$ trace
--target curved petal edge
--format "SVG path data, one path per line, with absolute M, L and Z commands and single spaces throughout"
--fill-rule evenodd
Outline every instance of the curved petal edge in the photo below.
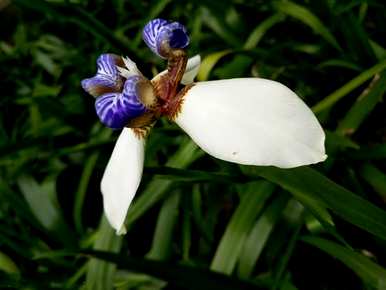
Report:
M 128 209 L 136 193 L 140 183 L 143 171 L 144 155 L 144 140 L 136 135 L 132 129 L 128 128 L 124 128 L 118 138 L 111 156 L 104 173 L 101 183 L 101 190 L 103 197 L 104 212 L 109 222 L 118 234 L 125 234 L 126 230 L 124 223 Z
M 289 168 L 321 162 L 327 158 L 324 145 L 325 139 L 325 134 L 314 114 L 297 95 L 288 88 L 280 83 L 269 80 L 257 78 L 243 78 L 195 83 L 185 94 L 181 109 L 175 120 L 178 125 L 207 153 L 219 159 L 246 165 L 273 166 L 284 168 Z
M 197 76 L 201 63 L 201 59 L 200 55 L 196 55 L 188 59 L 186 67 L 185 72 L 181 81 L 181 82 L 183 85 L 187 85 L 193 83 L 194 78 Z

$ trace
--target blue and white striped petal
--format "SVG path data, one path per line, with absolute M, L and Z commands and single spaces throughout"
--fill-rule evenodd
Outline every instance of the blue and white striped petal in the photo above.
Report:
M 123 65 L 123 61 L 121 57 L 114 54 L 101 54 L 97 60 L 97 72 L 95 76 L 91 78 L 85 79 L 81 82 L 83 89 L 90 94 L 95 97 L 101 96 L 102 94 L 118 92 L 122 89 L 123 81 L 117 68 L 117 65 Z
M 130 120 L 143 114 L 146 110 L 145 105 L 141 103 L 139 93 L 137 86 L 145 78 L 135 75 L 128 78 L 125 83 L 122 93 L 107 93 L 97 98 L 95 105 L 97 114 L 104 125 L 113 129 L 120 129 L 126 126 Z
M 189 43 L 189 39 L 186 28 L 178 22 L 172 22 L 162 19 L 153 19 L 144 27 L 142 35 L 143 39 L 147 45 L 152 51 L 158 55 L 163 58 L 167 58 L 169 48 L 177 49 L 178 48 L 185 48 Z

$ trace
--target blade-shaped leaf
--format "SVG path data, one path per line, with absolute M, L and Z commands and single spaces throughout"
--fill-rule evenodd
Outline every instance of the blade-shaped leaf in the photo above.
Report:
M 314 32 L 319 34 L 328 42 L 337 49 L 341 50 L 339 45 L 335 38 L 329 30 L 311 11 L 306 8 L 302 6 L 289 1 L 281 1 L 276 3 L 276 8 L 281 12 L 288 15 L 293 17 L 304 23 L 314 30 Z
M 351 269 L 366 282 L 370 284 L 377 289 L 383 289 L 386 285 L 386 270 L 365 256 L 359 253 L 355 252 L 340 245 L 336 243 L 323 239 L 315 237 L 304 237 L 302 240 L 318 248 L 341 261 L 342 262 Z
M 386 60 L 383 60 L 360 74 L 332 93 L 316 104 L 312 109 L 316 113 L 320 113 L 320 112 L 329 108 L 353 90 L 361 85 L 376 74 L 380 72 L 386 68 Z
M 376 75 L 373 80 L 370 84 L 368 88 L 359 96 L 357 100 L 340 123 L 336 131 L 341 134 L 353 134 L 357 129 L 360 125 L 371 112 L 375 107 L 377 103 L 381 101 L 383 96 L 386 89 L 386 71 L 383 71 L 380 76 Z
M 239 258 L 238 269 L 238 276 L 241 278 L 248 278 L 251 274 L 260 255 L 277 221 L 285 207 L 288 201 L 288 196 L 282 195 L 274 200 L 258 219 L 249 234 L 244 244 Z
M 247 236 L 253 225 L 257 216 L 263 208 L 265 202 L 271 194 L 275 186 L 268 182 L 260 181 L 261 182 L 247 184 L 247 187 L 240 187 L 240 189 L 242 194 L 241 201 L 228 224 L 224 234 L 222 237 L 210 267 L 214 271 L 229 274 L 233 272 Z
M 207 56 L 202 60 L 200 68 L 198 73 L 197 78 L 200 81 L 204 81 L 208 79 L 211 72 L 213 68 L 220 59 L 225 56 L 232 52 L 230 51 L 232 50 L 223 50 L 225 51 L 221 51 L 213 53 Z
M 180 192 L 176 191 L 169 196 L 164 201 L 158 216 L 156 228 L 153 237 L 152 247 L 146 257 L 153 260 L 164 260 L 169 258 L 171 254 L 173 241 L 173 236 L 174 230 L 179 214 L 178 208 L 180 200 Z
M 249 282 L 235 279 L 229 276 L 195 267 L 180 265 L 176 265 L 164 262 L 141 259 L 137 259 L 117 254 L 101 251 L 85 250 L 80 253 L 93 256 L 99 259 L 114 263 L 120 268 L 135 271 L 143 272 L 169 282 L 169 283 L 178 287 L 178 289 L 205 290 L 253 290 L 264 289 L 256 284 Z
M 116 264 L 110 263 L 93 258 L 89 260 L 87 266 L 86 283 L 87 289 L 106 290 L 113 289 L 113 279 L 116 269 Z M 104 215 L 101 220 L 100 225 L 96 234 L 96 240 L 93 248 L 96 250 L 101 250 L 108 251 L 111 253 L 118 252 L 121 247 L 122 240 L 122 236 L 117 236 L 114 230 L 110 225 Z
M 369 163 L 365 163 L 360 169 L 360 173 L 363 178 L 368 182 L 384 201 L 386 202 L 386 174 L 384 173 L 376 167 Z
M 144 212 L 154 205 L 158 201 L 166 194 L 173 182 L 173 181 L 169 179 L 167 180 L 152 180 L 147 186 L 137 200 L 134 200 L 134 202 L 130 208 L 126 220 L 126 224 L 128 231 L 131 224 L 137 219 L 144 214 Z M 197 146 L 190 140 L 186 139 L 180 146 L 180 147 L 172 157 L 167 161 L 166 166 L 183 168 L 186 167 L 203 154 L 202 151 L 199 151 Z
M 278 184 L 290 192 L 301 192 L 311 198 L 316 200 L 320 199 L 334 212 L 343 219 L 383 239 L 386 239 L 386 212 L 364 199 L 354 194 L 321 174 L 312 168 L 304 167 L 300 167 L 289 170 L 285 170 L 272 167 L 262 167 L 242 166 L 242 170 L 246 175 L 253 176 L 262 176 L 268 180 Z
M 64 245 L 72 246 L 76 244 L 75 237 L 66 223 L 59 207 L 54 186 L 55 185 L 50 183 L 53 181 L 48 181 L 43 184 L 38 184 L 35 179 L 30 176 L 24 175 L 17 180 L 19 188 L 35 217 L 40 223 L 55 239 L 59 239 Z

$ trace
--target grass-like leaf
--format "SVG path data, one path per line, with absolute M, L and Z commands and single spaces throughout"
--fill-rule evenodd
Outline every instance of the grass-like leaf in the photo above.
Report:
M 141 216 L 151 207 L 163 197 L 167 194 L 167 190 L 169 189 L 173 182 L 173 180 L 154 180 L 148 184 L 142 193 L 129 209 L 128 214 L 126 220 L 126 224 L 128 229 L 133 222 Z M 174 167 L 178 168 L 178 167 L 182 168 L 186 167 L 203 154 L 194 143 L 190 140 L 186 139 L 180 146 L 180 147 L 173 156 L 170 157 L 166 164 L 166 166 Z
M 119 268 L 146 273 L 166 281 L 172 285 L 176 286 L 180 289 L 186 289 L 195 290 L 199 289 L 206 290 L 232 290 L 236 289 L 243 290 L 252 290 L 265 289 L 257 284 L 250 282 L 235 279 L 226 275 L 220 274 L 196 267 L 169 264 L 164 262 L 154 261 L 142 259 L 137 259 L 108 252 L 87 250 L 80 252 L 109 262 L 115 263 Z
M 60 240 L 64 244 L 70 247 L 76 245 L 75 237 L 66 223 L 57 202 L 55 192 L 52 192 L 56 189 L 51 185 L 51 181 L 45 184 L 49 186 L 40 185 L 30 176 L 25 175 L 18 178 L 18 183 L 19 187 L 32 212 L 36 218 L 44 228 L 46 230 L 56 239 Z
M 318 248 L 339 260 L 354 271 L 366 282 L 377 289 L 383 289 L 386 285 L 386 270 L 362 254 L 355 252 L 340 245 L 336 243 L 323 239 L 315 237 L 304 237 L 302 240 Z
M 376 75 L 374 79 L 366 90 L 360 95 L 355 103 L 348 112 L 337 128 L 337 132 L 341 134 L 353 134 L 364 120 L 371 112 L 375 107 L 377 103 L 381 101 L 383 96 L 386 89 L 386 71 L 383 71 L 380 75 Z
M 314 32 L 319 34 L 328 42 L 334 47 L 339 50 L 341 50 L 341 48 L 333 35 L 317 16 L 314 15 L 311 11 L 304 7 L 293 2 L 287 1 L 281 1 L 275 3 L 275 7 L 281 12 L 288 15 L 293 17 L 304 23 L 314 30 Z
M 229 274 L 233 272 L 247 236 L 252 227 L 257 216 L 263 208 L 265 202 L 271 194 L 275 186 L 268 182 L 262 181 L 257 184 L 255 183 L 247 184 L 246 187 L 241 187 L 243 190 L 241 201 L 228 224 L 226 229 L 221 239 L 211 264 L 210 269 L 214 271 Z
M 356 195 L 339 185 L 335 183 L 315 170 L 307 167 L 301 167 L 289 170 L 285 170 L 272 167 L 251 167 L 243 166 L 242 169 L 245 174 L 251 176 L 261 176 L 272 182 L 278 184 L 290 192 L 300 192 L 315 200 L 321 199 L 334 213 L 345 220 L 382 239 L 386 240 L 386 225 L 384 222 L 386 219 L 386 212 L 362 198 Z
M 113 279 L 115 274 L 116 268 L 115 264 L 93 258 L 88 261 L 87 267 L 86 280 L 86 285 L 87 289 L 104 290 L 108 290 L 113 289 Z M 121 245 L 122 241 L 122 237 L 117 236 L 114 230 L 110 225 L 104 215 L 101 220 L 100 225 L 97 232 L 96 231 L 95 242 L 93 247 L 95 250 L 106 251 L 112 253 L 119 252 Z
M 146 256 L 148 259 L 157 260 L 165 260 L 169 258 L 171 254 L 172 249 L 173 239 L 174 230 L 179 216 L 179 212 L 178 208 L 180 200 L 180 192 L 177 191 L 173 193 L 167 198 L 164 201 L 158 216 L 156 228 L 153 237 L 152 246 L 149 252 Z
M 359 75 L 348 82 L 343 86 L 329 95 L 312 107 L 312 110 L 316 113 L 320 113 L 320 112 L 329 108 L 356 88 L 371 78 L 376 74 L 380 72 L 386 68 L 386 60 L 383 60 L 365 71 L 359 74 Z
M 277 221 L 285 207 L 288 201 L 288 197 L 286 195 L 282 195 L 274 200 L 264 211 L 258 219 L 249 234 L 243 246 L 241 253 L 239 257 L 238 268 L 238 276 L 241 278 L 247 278 L 251 275 L 265 245 Z

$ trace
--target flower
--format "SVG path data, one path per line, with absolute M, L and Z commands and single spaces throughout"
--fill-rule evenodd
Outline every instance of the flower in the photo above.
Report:
M 183 25 L 177 22 L 172 22 L 162 19 L 154 19 L 147 24 L 144 28 L 142 33 L 143 39 L 149 48 L 156 54 L 163 58 L 167 58 L 170 48 L 185 48 L 189 43 L 189 38 L 187 34 L 186 29 Z
M 120 235 L 125 233 L 124 221 L 129 207 L 140 183 L 144 160 L 145 139 L 151 128 L 158 118 L 165 116 L 176 123 L 208 154 L 223 160 L 246 165 L 274 166 L 284 168 L 289 168 L 317 163 L 326 160 L 324 144 L 325 133 L 312 112 L 297 95 L 284 85 L 274 81 L 260 78 L 243 78 L 193 83 L 200 65 L 200 57 L 196 56 L 188 60 L 184 48 L 189 44 L 189 38 L 183 25 L 161 19 L 154 19 L 146 25 L 143 32 L 144 41 L 154 53 L 168 60 L 168 69 L 160 73 L 151 80 L 146 79 L 131 59 L 119 57 L 113 54 L 102 54 L 97 61 L 97 74 L 92 78 L 82 81 L 82 87 L 96 98 L 96 111 L 102 123 L 113 129 L 122 129 L 104 173 L 101 183 L 105 213 L 110 223 Z M 180 90 L 181 84 L 186 86 Z

